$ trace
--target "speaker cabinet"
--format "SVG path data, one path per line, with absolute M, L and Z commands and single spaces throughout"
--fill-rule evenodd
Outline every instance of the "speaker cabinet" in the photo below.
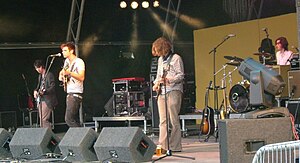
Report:
M 10 143 L 9 144 L 10 149 L 14 158 L 18 158 L 33 159 L 39 158 L 47 153 L 60 153 L 58 146 L 58 144 L 60 140 L 50 129 L 46 128 L 18 128 L 15 133 Z
M 275 65 L 271 67 L 273 68 L 273 70 L 277 72 L 281 75 L 283 79 L 286 84 L 281 94 L 276 96 L 279 97 L 287 97 L 289 96 L 288 89 L 288 72 L 290 69 L 290 65 Z
M 300 70 L 292 70 L 294 71 L 289 71 L 288 74 L 288 84 L 289 96 L 293 99 L 295 99 L 300 98 Z
M 119 162 L 141 162 L 150 161 L 153 155 L 156 148 L 156 145 L 144 134 L 140 128 L 136 127 L 105 127 L 101 132 L 94 146 L 97 156 L 99 161 L 104 162 L 104 161 Z
M 97 139 L 98 135 L 95 131 L 91 128 L 73 127 L 75 128 L 69 128 L 69 129 L 59 144 L 59 148 L 61 151 L 64 157 L 68 157 L 67 158 L 66 160 L 71 162 L 76 161 L 96 161 L 97 157 L 93 147 L 94 144 Z
M 272 118 L 250 119 L 227 119 L 218 121 L 219 128 L 220 144 L 220 163 L 226 163 L 251 162 L 254 156 L 256 151 L 261 147 L 265 145 L 275 143 L 288 141 L 292 141 L 292 127 L 291 122 L 289 117 L 283 117 L 279 118 Z
M 0 157 L 1 159 L 5 159 L 11 157 L 12 157 L 12 155 L 10 151 L 9 144 L 12 138 L 12 134 L 8 132 L 8 131 L 3 128 L 0 128 Z

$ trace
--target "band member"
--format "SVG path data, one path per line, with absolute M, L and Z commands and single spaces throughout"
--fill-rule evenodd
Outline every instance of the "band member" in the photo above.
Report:
M 182 150 L 180 125 L 179 118 L 179 113 L 181 108 L 181 104 L 183 91 L 184 69 L 183 62 L 181 58 L 178 54 L 172 52 L 172 45 L 170 41 L 163 37 L 161 37 L 153 42 L 152 47 L 152 54 L 159 57 L 158 62 L 157 76 L 154 82 L 153 91 L 158 91 L 158 101 L 157 99 L 160 123 L 159 126 L 159 139 L 158 144 L 161 145 L 164 150 L 168 149 L 176 152 Z M 167 123 L 166 125 L 167 117 L 170 124 L 171 132 L 169 138 L 169 145 L 168 147 Z M 167 103 L 167 109 L 165 107 Z M 165 85 L 166 87 L 166 93 L 165 90 Z
M 293 52 L 288 50 L 288 42 L 286 38 L 284 37 L 280 37 L 278 38 L 277 38 L 275 42 L 275 46 L 278 51 L 276 53 L 277 65 L 290 65 L 290 61 L 293 56 Z
M 66 58 L 64 64 L 64 68 L 60 71 L 59 76 L 59 81 L 63 81 L 65 89 L 67 93 L 66 100 L 66 107 L 65 120 L 68 126 L 71 127 L 79 127 L 81 126 L 79 116 L 79 111 L 83 97 L 83 84 L 85 77 L 85 65 L 84 61 L 80 58 L 77 57 L 75 53 L 75 46 L 73 43 L 69 42 L 67 43 L 63 44 L 62 43 L 61 48 L 64 58 Z
M 51 128 L 50 117 L 53 110 L 56 105 L 58 104 L 55 89 L 55 79 L 54 75 L 50 72 L 46 73 L 45 65 L 42 60 L 35 60 L 34 65 L 35 70 L 39 73 L 38 82 L 38 84 L 36 88 L 33 93 L 38 105 L 37 106 L 39 110 L 40 124 L 41 127 L 46 128 Z

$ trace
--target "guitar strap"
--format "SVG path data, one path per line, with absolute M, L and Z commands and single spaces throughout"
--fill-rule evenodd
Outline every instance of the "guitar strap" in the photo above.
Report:
M 172 53 L 170 53 L 168 58 L 167 59 L 167 63 L 165 68 L 164 71 L 168 71 L 170 70 L 170 63 L 174 54 Z M 163 59 L 163 64 L 165 62 Z M 162 73 L 164 74 L 165 73 L 167 72 Z M 165 74 L 165 75 L 166 75 L 167 74 Z

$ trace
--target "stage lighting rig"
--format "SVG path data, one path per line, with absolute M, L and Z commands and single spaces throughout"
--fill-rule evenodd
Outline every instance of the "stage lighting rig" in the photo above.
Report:
M 127 7 L 127 3 L 125 1 L 121 1 L 120 4 L 120 8 L 122 8 L 122 9 Z
M 143 1 L 142 3 L 142 7 L 146 9 L 147 7 L 148 9 L 150 5 L 148 1 Z
M 120 3 L 120 8 L 124 9 L 128 7 L 126 6 L 129 6 L 130 4 L 131 9 L 135 9 L 134 10 L 138 8 L 140 6 L 142 6 L 142 8 L 146 9 L 152 6 L 149 4 L 153 4 L 151 5 L 156 8 L 159 7 L 159 1 L 157 0 L 145 0 L 141 1 L 131 0 L 121 0 Z
M 251 58 L 246 58 L 240 65 L 238 69 L 239 73 L 246 79 L 251 82 L 250 83 L 250 104 L 255 107 L 259 107 L 263 106 L 265 107 L 272 108 L 273 106 L 273 102 L 275 98 L 275 95 L 278 95 L 282 93 L 283 89 L 286 85 L 282 77 L 277 72 L 266 66 L 256 61 Z

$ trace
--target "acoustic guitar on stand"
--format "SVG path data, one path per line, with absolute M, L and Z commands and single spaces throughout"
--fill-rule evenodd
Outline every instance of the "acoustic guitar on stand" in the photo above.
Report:
M 214 134 L 215 125 L 214 122 L 214 110 L 210 107 L 208 106 L 209 90 L 211 86 L 212 82 L 213 81 L 210 81 L 206 91 L 205 98 L 205 108 L 203 109 L 202 120 L 200 125 L 200 129 L 201 135 L 205 135 L 208 136 Z

